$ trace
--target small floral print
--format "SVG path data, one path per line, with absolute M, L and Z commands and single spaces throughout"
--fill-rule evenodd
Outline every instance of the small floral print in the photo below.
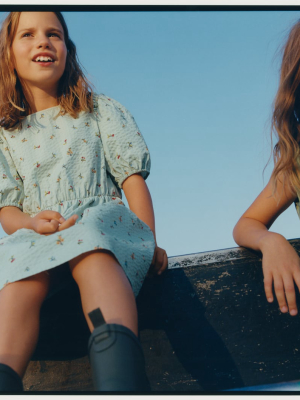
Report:
M 45 196 L 50 194 L 50 191 L 45 191 Z
M 96 131 L 95 136 L 98 137 L 100 140 L 101 134 L 100 132 L 97 133 Z
M 99 183 L 96 185 L 99 187 L 101 187 L 101 184 Z
M 40 147 L 40 145 L 36 146 L 34 146 L 34 149 L 39 149 Z
M 50 137 L 50 139 L 53 139 L 55 136 L 53 133 Z
M 20 191 L 20 188 L 17 186 L 16 186 L 13 188 L 17 191 Z
M 11 135 L 11 138 L 15 138 L 15 135 Z
M 114 224 L 117 226 L 116 220 L 115 222 L 114 220 Z
M 89 142 L 85 139 L 82 139 L 83 142 L 87 144 Z
M 56 154 L 54 153 L 52 153 L 52 158 L 56 158 Z
M 115 135 L 114 134 L 110 134 L 110 136 L 108 133 L 107 137 L 110 138 L 114 137 Z
M 66 145 L 67 143 L 67 139 L 65 139 L 63 145 Z
M 37 168 L 40 167 L 41 164 L 38 162 L 37 162 L 33 165 L 36 165 Z
M 3 195 L 5 193 L 1 190 L 0 189 L 0 194 Z
M 7 179 L 7 175 L 5 174 L 3 174 L 3 179 Z
M 83 240 L 82 239 L 78 239 L 78 245 L 83 243 Z
M 103 248 L 98 245 L 94 247 L 94 250 L 103 249 Z
M 49 173 L 48 172 L 47 177 L 50 177 L 52 175 Z
M 73 125 L 72 127 L 73 129 L 77 129 L 78 128 Z
M 50 256 L 52 257 L 48 258 L 50 261 L 55 261 L 56 260 L 54 256 Z
M 131 148 L 133 147 L 132 142 L 128 142 L 128 147 Z
M 44 114 L 41 114 L 40 117 L 40 119 L 44 118 Z
M 26 271 L 28 272 L 30 270 L 29 267 L 26 267 L 25 270 Z
M 126 260 L 124 263 L 124 264 L 127 268 L 128 266 L 128 264 Z
M 132 218 L 132 224 L 135 225 L 135 222 Z
M 106 234 L 101 231 L 101 235 L 105 235 Z
M 141 136 L 141 133 L 139 132 L 136 133 L 138 134 L 136 135 Z
M 57 241 L 56 239 L 56 244 L 59 245 L 63 245 L 64 240 L 61 235 L 59 235 Z
M 95 154 L 97 158 L 98 156 L 98 152 L 96 150 Z
M 29 248 L 31 248 L 35 245 L 35 241 L 31 241 L 31 244 Z
M 59 183 L 61 179 L 61 177 L 59 176 L 56 181 L 57 182 Z
M 24 162 L 24 158 L 21 157 L 20 159 L 23 163 Z
M 8 151 L 10 149 L 7 147 L 6 146 L 5 151 Z
M 79 206 L 83 203 L 82 202 L 80 199 L 78 202 L 78 206 Z
M 91 169 L 92 173 L 96 173 L 96 169 L 93 168 Z
M 17 175 L 13 176 L 15 177 L 15 180 L 20 180 L 20 177 Z
M 86 158 L 85 157 L 81 157 L 81 161 L 86 161 Z
M 27 129 L 31 128 L 31 125 L 28 124 L 27 127 Z
M 22 140 L 23 144 L 25 142 L 27 142 L 27 140 L 28 139 L 24 138 Z
M 73 192 L 74 190 L 73 186 L 71 184 L 70 187 L 68 190 Z
M 67 152 L 68 155 L 72 156 L 73 153 L 70 147 Z
M 39 184 L 35 183 L 34 182 L 33 187 L 37 188 L 35 187 L 38 187 L 38 185 Z
M 90 126 L 88 122 L 85 122 L 85 126 L 89 127 Z
M 11 256 L 10 261 L 11 263 L 15 261 L 15 260 L 14 256 Z
M 84 178 L 81 173 L 80 173 L 78 177 L 81 179 L 83 179 Z
M 120 216 L 119 219 L 120 222 L 122 222 L 122 216 Z
M 59 129 L 61 128 L 57 125 L 55 125 L 54 127 L 55 129 Z

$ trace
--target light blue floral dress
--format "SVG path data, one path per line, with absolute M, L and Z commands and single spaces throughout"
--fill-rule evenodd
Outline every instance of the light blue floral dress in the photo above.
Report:
M 56 267 L 83 253 L 93 250 L 106 249 L 113 253 L 124 270 L 137 296 L 152 260 L 155 245 L 153 235 L 149 227 L 139 219 L 121 201 L 121 190 L 123 181 L 132 174 L 139 173 L 146 179 L 150 169 L 150 156 L 144 140 L 132 116 L 120 103 L 103 95 L 94 95 L 94 113 L 81 112 L 78 119 L 60 113 L 60 106 L 53 107 L 28 116 L 22 121 L 21 127 L 12 131 L 2 129 L 0 133 L 0 207 L 15 206 L 32 217 L 43 210 L 53 210 L 59 212 L 66 219 L 76 213 L 79 217 L 75 225 L 65 230 L 46 236 L 29 229 L 21 229 L 6 237 L 0 239 L 0 290 L 7 284 Z

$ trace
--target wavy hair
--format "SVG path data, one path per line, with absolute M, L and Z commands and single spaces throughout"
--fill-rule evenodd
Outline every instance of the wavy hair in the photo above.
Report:
M 32 112 L 24 94 L 20 81 L 14 68 L 12 52 L 12 45 L 17 29 L 21 12 L 10 12 L 4 21 L 1 28 L 0 35 L 0 126 L 6 129 L 14 128 L 24 117 Z M 66 66 L 63 74 L 59 81 L 57 98 L 62 114 L 68 113 L 75 119 L 80 111 L 92 112 L 93 108 L 92 89 L 80 66 L 76 51 L 76 47 L 70 38 L 67 26 L 63 16 L 60 11 L 54 13 L 62 26 L 64 33 L 64 38 L 67 50 Z
M 273 193 L 275 193 L 279 178 L 291 189 L 296 192 L 300 192 L 300 166 L 299 159 L 300 151 L 299 147 L 300 137 L 299 121 L 300 113 L 300 19 L 291 29 L 287 40 L 283 48 L 279 87 L 274 102 L 272 120 L 272 131 L 278 136 L 278 141 L 274 147 L 273 151 L 274 169 L 272 173 L 273 183 Z

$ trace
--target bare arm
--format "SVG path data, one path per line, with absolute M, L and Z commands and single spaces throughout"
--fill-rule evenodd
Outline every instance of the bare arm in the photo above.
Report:
M 130 208 L 137 216 L 140 219 L 148 225 L 153 233 L 156 241 L 155 230 L 155 220 L 153 206 L 151 196 L 146 183 L 142 177 L 137 174 L 132 175 L 123 182 L 123 187 L 122 187 Z
M 282 183 L 278 182 L 277 193 L 276 197 L 272 196 L 272 181 L 270 181 L 265 188 L 249 208 L 242 216 L 236 225 L 233 232 L 235 241 L 241 246 L 248 247 L 262 252 L 262 263 L 264 278 L 264 284 L 266 296 L 269 302 L 273 302 L 273 285 L 278 302 L 281 311 L 286 313 L 289 309 L 291 315 L 297 315 L 297 309 L 294 283 L 300 288 L 300 261 L 297 253 L 284 237 L 277 233 L 268 230 L 279 215 L 291 205 L 296 200 L 296 195 L 292 190 L 287 187 L 283 187 Z
M 271 226 L 278 216 L 290 206 L 298 196 L 287 187 L 283 187 L 282 183 L 278 181 L 276 197 L 272 196 L 272 183 L 271 179 L 267 185 L 252 204 L 242 216 L 234 228 L 233 235 L 235 240 L 238 245 L 261 251 L 264 244 L 272 233 L 268 231 Z
M 168 263 L 167 256 L 165 250 L 157 246 L 156 242 L 155 227 L 155 220 L 154 213 L 151 196 L 145 181 L 140 175 L 134 174 L 127 178 L 123 183 L 123 190 L 128 202 L 130 208 L 137 216 L 140 219 L 148 225 L 153 233 L 155 241 L 156 247 L 154 255 L 152 262 L 153 266 L 150 272 L 151 275 L 154 272 L 160 274 L 167 268 Z
M 64 219 L 60 213 L 54 211 L 48 210 L 42 211 L 32 218 L 27 214 L 23 213 L 19 208 L 12 206 L 8 206 L 4 207 L 0 210 L 0 222 L 4 231 L 9 235 L 10 235 L 18 230 L 23 228 L 28 229 L 32 229 L 38 233 L 47 235 L 59 231 L 66 229 L 71 226 L 75 224 L 78 215 L 74 215 L 67 220 Z

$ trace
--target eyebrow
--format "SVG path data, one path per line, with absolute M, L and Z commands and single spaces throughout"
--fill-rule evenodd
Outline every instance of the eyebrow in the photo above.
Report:
M 51 27 L 46 30 L 48 31 L 54 31 L 58 32 L 63 35 L 64 33 L 63 31 L 58 28 L 52 27 Z M 33 31 L 37 29 L 32 27 L 30 28 L 25 28 L 18 31 L 16 32 L 19 33 L 26 31 Z

